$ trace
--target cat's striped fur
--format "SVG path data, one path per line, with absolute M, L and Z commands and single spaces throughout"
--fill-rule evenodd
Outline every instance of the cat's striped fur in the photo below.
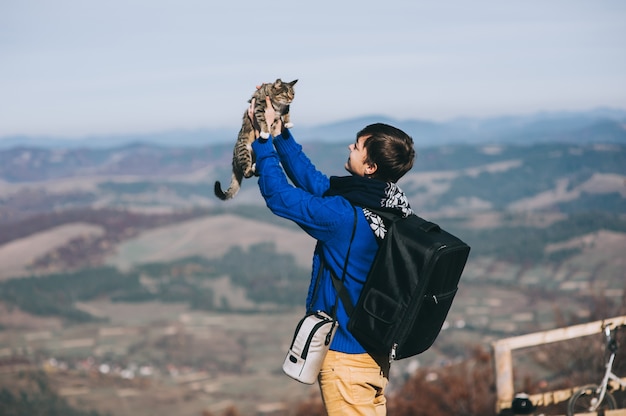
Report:
M 254 115 L 261 129 L 261 137 L 268 138 L 271 127 L 280 117 L 285 127 L 291 127 L 289 112 L 289 106 L 294 97 L 294 86 L 297 80 L 287 83 L 278 79 L 273 83 L 262 84 L 255 92 L 249 102 L 255 99 Z M 243 178 L 248 178 L 255 175 L 255 158 L 251 146 L 256 137 L 247 109 L 243 116 L 242 124 L 233 151 L 231 184 L 226 191 L 222 191 L 220 182 L 216 181 L 214 187 L 215 196 L 223 200 L 232 199 L 240 189 Z M 269 123 L 265 120 L 266 96 L 269 96 L 276 113 L 276 119 Z

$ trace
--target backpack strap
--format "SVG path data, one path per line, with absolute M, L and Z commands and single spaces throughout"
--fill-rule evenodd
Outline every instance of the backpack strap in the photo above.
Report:
M 348 293 L 343 288 L 343 283 L 331 270 L 331 273 L 333 284 L 340 297 L 349 318 L 351 316 L 354 310 L 354 305 Z M 368 207 L 367 209 L 375 214 L 388 221 L 389 224 L 402 218 L 400 215 L 391 212 L 374 209 Z M 438 231 L 439 225 L 432 223 L 426 222 L 421 226 L 426 232 L 432 231 L 433 225 Z
M 351 316 L 354 309 L 354 306 L 348 292 L 344 290 L 343 281 L 340 281 L 333 271 L 331 274 L 333 285 L 338 294 L 338 298 L 340 298 L 344 306 L 344 308 L 349 318 Z
M 333 285 L 337 293 L 343 304 L 345 310 L 349 318 L 351 316 L 354 310 L 354 305 L 350 297 L 349 293 L 345 290 L 344 286 L 345 272 L 345 266 L 344 268 L 344 275 L 341 280 L 337 277 L 335 273 L 331 270 L 331 276 Z M 386 215 L 381 215 L 388 219 L 392 220 L 398 216 L 391 213 L 383 213 Z M 355 228 L 356 226 L 356 209 L 353 204 L 353 208 L 355 209 Z M 374 213 L 379 213 L 379 210 Z M 346 266 L 347 264 L 347 257 L 346 259 Z
M 342 272 L 342 276 L 341 280 L 338 279 L 332 269 L 329 269 L 332 282 L 338 294 L 335 301 L 331 315 L 333 319 L 336 319 L 336 312 L 338 305 L 339 298 L 342 298 L 345 307 L 344 297 L 349 295 L 344 289 L 345 277 L 351 248 L 355 235 L 357 223 L 357 215 L 356 208 L 352 205 L 354 217 L 352 232 Z M 322 271 L 325 263 L 323 254 L 320 251 L 320 264 L 313 293 L 310 301 L 309 309 L 314 304 L 317 297 L 317 293 L 321 279 Z
M 399 215 L 392 213 L 388 211 L 384 211 L 376 209 L 366 208 L 370 211 L 391 222 L 404 218 Z M 419 228 L 425 232 L 441 232 L 441 228 L 438 224 L 425 220 L 420 224 Z

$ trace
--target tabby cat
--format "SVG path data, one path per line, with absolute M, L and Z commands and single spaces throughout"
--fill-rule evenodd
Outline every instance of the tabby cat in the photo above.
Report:
M 298 80 L 286 83 L 278 79 L 273 83 L 262 84 L 255 92 L 249 102 L 255 99 L 254 115 L 261 129 L 260 137 L 268 138 L 273 124 L 281 118 L 285 127 L 292 127 L 289 114 L 289 106 L 294 97 L 294 86 Z M 248 178 L 255 175 L 255 157 L 250 146 L 256 137 L 247 109 L 243 116 L 242 125 L 233 150 L 232 169 L 232 174 L 230 186 L 226 191 L 222 191 L 220 182 L 216 181 L 214 187 L 215 195 L 222 200 L 232 199 L 240 189 L 243 178 Z M 276 118 L 269 123 L 265 118 L 266 96 L 269 96 L 276 113 Z

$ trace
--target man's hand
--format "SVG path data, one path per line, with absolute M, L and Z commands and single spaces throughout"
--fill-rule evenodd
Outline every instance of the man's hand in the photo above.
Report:
M 260 135 L 260 128 L 254 114 L 254 111 L 256 100 L 255 98 L 252 98 L 250 105 L 248 109 L 248 117 L 250 118 L 252 125 L 254 129 L 255 135 L 258 138 Z
M 276 116 L 276 112 L 271 103 L 270 97 L 266 96 L 266 106 L 264 114 L 266 122 L 267 122 L 270 134 L 275 137 L 281 133 L 282 129 L 282 120 L 273 121 Z M 261 129 L 257 120 L 254 114 L 254 110 L 256 102 L 255 98 L 253 98 L 248 109 L 248 115 L 252 123 L 257 138 L 260 137 L 260 133 Z M 257 89 L 259 88 L 257 85 Z
M 274 121 L 276 114 L 275 110 L 272 105 L 270 98 L 266 95 L 266 108 L 264 113 L 266 122 L 267 122 L 269 130 L 271 136 L 275 137 L 281 134 L 282 128 L 282 120 L 279 118 L 278 120 Z

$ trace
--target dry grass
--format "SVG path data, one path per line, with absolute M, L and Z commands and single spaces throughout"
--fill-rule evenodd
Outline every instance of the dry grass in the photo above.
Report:
M 55 249 L 64 245 L 74 238 L 86 236 L 98 236 L 104 233 L 102 227 L 90 224 L 82 223 L 73 223 L 59 226 L 37 233 L 27 237 L 12 241 L 0 246 L 0 281 L 8 278 L 22 276 L 28 273 L 27 267 L 37 258 Z
M 62 327 L 62 321 L 60 318 L 50 317 L 42 317 L 36 316 L 26 313 L 15 307 L 8 306 L 4 303 L 0 301 L 0 327 L 4 327 L 6 329 L 35 330 L 43 328 L 51 329 L 49 328 L 57 329 Z M 2 346 L 2 342 L 0 340 L 0 347 Z
M 123 243 L 119 246 L 115 257 L 108 262 L 119 267 L 127 267 L 133 264 L 153 262 L 165 262 L 177 259 L 196 255 L 214 258 L 222 256 L 233 246 L 240 246 L 246 248 L 251 245 L 263 242 L 275 242 L 278 252 L 293 254 L 299 264 L 303 267 L 310 267 L 315 241 L 300 230 L 286 228 L 247 219 L 228 214 L 201 218 L 144 232 L 138 237 Z
M 511 204 L 509 208 L 513 210 L 526 211 L 540 210 L 544 208 L 552 206 L 560 202 L 569 202 L 578 199 L 582 193 L 606 193 L 616 192 L 622 195 L 626 194 L 626 177 L 614 174 L 599 174 L 595 173 L 590 179 L 583 183 L 571 188 L 568 179 L 559 179 L 555 188 L 527 198 L 521 199 Z

